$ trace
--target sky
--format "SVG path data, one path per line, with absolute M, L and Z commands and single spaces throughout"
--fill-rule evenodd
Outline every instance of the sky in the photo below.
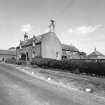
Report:
M 0 0 L 0 49 L 7 49 L 11 47 L 15 47 L 19 45 L 20 40 L 23 40 L 24 32 L 26 32 L 30 35 L 28 36 L 31 37 L 34 35 L 39 35 L 48 32 L 49 28 L 49 23 L 50 19 L 54 19 L 55 21 L 55 32 L 58 37 L 62 43 L 63 43 L 76 46 L 80 51 L 83 51 L 87 53 L 87 54 L 91 53 L 94 49 L 95 48 L 99 51 L 105 54 L 105 0 Z

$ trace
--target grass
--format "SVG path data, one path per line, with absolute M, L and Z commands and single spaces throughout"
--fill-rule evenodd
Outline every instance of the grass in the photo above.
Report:
M 36 68 L 30 67 L 26 68 L 27 67 L 21 66 L 25 68 L 27 69 L 25 70 L 28 70 L 34 72 L 36 74 L 42 74 L 40 75 L 46 78 L 50 77 L 52 79 L 59 83 L 60 82 L 61 82 L 66 85 L 82 91 L 85 91 L 86 88 L 91 88 L 93 91 L 92 95 L 93 94 L 95 94 L 105 97 L 105 78 L 103 77 L 95 77 L 94 75 L 94 77 L 84 74 L 75 74 L 65 71 L 67 72 L 63 71 L 59 71 L 59 69 L 46 69 L 35 67 Z
M 90 88 L 92 89 L 94 94 L 97 94 L 105 97 L 105 78 L 96 77 L 92 77 L 87 75 L 79 74 L 74 74 L 69 72 L 65 72 L 51 69 L 34 69 L 39 71 L 38 72 L 47 77 L 49 76 L 50 77 L 57 81 L 61 81 L 65 84 L 80 90 L 85 91 L 86 88 Z

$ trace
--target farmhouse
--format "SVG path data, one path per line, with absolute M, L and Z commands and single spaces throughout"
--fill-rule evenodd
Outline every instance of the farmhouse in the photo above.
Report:
M 20 43 L 18 47 L 16 48 L 17 58 L 18 59 L 31 60 L 31 59 L 36 57 L 49 58 L 54 59 L 61 60 L 62 52 L 62 48 L 60 40 L 58 38 L 54 32 L 50 32 L 37 36 L 33 36 L 32 38 L 28 39 L 28 35 L 25 33 L 24 37 L 24 41 L 20 41 Z

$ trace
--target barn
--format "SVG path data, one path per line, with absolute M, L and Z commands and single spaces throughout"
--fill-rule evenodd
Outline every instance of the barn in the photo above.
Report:
M 80 59 L 80 51 L 73 45 L 62 44 L 62 59 Z

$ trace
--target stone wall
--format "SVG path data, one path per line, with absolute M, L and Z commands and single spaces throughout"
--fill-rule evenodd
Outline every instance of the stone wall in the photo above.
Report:
M 42 48 L 42 57 L 45 58 L 49 58 L 54 59 L 61 60 L 62 54 L 62 48 L 61 43 L 57 37 L 55 33 L 49 33 L 48 36 L 47 34 L 45 38 L 43 38 L 41 46 Z

